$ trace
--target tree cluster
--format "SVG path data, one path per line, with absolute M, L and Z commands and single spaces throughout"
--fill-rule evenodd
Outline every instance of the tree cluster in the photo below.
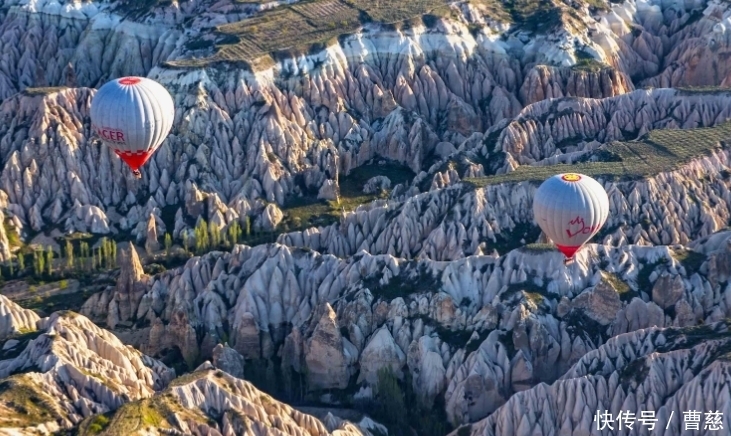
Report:
M 51 246 L 34 248 L 29 254 L 27 250 L 19 252 L 15 259 L 7 261 L 3 265 L 11 278 L 30 274 L 34 277 L 41 278 L 49 278 L 58 275 L 67 275 L 73 273 L 88 272 L 111 269 L 116 267 L 117 259 L 117 242 L 105 237 L 100 240 L 96 247 L 90 248 L 89 243 L 81 240 L 75 248 L 73 241 L 67 239 L 62 245 L 60 254 L 56 255 Z M 2 269 L 0 269 L 0 279 L 2 276 Z M 29 265 L 33 269 L 28 271 Z

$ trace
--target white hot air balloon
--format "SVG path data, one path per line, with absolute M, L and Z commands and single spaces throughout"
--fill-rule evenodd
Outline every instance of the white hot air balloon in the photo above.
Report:
M 576 252 L 598 232 L 607 220 L 609 211 L 609 201 L 606 191 L 596 180 L 586 175 L 571 173 L 556 175 L 544 181 L 535 193 L 533 204 L 534 217 L 537 223 L 544 233 L 566 257 L 568 263 L 572 260 Z
M 139 169 L 151 156 L 162 143 L 170 131 L 174 120 L 174 102 L 169 92 L 160 84 L 150 79 L 141 77 L 124 77 L 107 82 L 98 90 L 91 103 L 91 116 L 92 128 L 106 145 L 110 148 L 130 167 L 137 178 L 141 177 Z

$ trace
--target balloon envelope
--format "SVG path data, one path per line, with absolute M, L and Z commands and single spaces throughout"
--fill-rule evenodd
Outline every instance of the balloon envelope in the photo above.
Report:
M 585 175 L 572 173 L 555 175 L 544 181 L 535 193 L 533 204 L 534 217 L 537 223 L 546 235 L 567 258 L 572 258 L 576 252 L 598 232 L 607 220 L 609 211 L 609 202 L 607 194 L 603 187 L 594 179 Z
M 124 77 L 107 83 L 98 90 L 91 103 L 91 116 L 92 128 L 106 145 L 111 148 L 135 172 L 144 164 L 161 144 L 171 129 L 174 117 L 174 102 L 169 92 L 161 85 L 153 80 L 141 77 Z

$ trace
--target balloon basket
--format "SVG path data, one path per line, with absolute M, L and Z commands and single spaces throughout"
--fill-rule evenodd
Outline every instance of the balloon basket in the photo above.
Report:
M 133 170 L 133 174 L 136 179 L 141 179 L 142 177 L 141 172 L 137 170 Z
M 570 265 L 574 263 L 575 259 L 573 257 L 571 258 L 564 259 L 564 265 Z

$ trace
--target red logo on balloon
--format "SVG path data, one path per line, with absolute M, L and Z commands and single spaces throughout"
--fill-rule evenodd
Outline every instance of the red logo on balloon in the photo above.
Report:
M 575 231 L 573 233 L 570 228 L 565 231 L 570 239 L 571 238 L 579 234 L 589 234 L 595 231 L 599 226 L 586 226 L 583 217 L 578 216 L 569 222 L 568 226 L 574 226 Z
M 95 128 L 96 132 L 100 137 L 106 141 L 110 142 L 121 143 L 125 143 L 124 132 L 118 130 L 106 128 Z
M 120 79 L 118 83 L 122 85 L 134 85 L 140 82 L 140 79 L 136 77 L 125 77 Z

